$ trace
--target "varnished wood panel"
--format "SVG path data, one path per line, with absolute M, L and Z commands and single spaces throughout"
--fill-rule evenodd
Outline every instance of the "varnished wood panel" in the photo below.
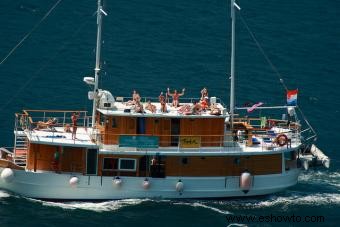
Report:
M 71 172 L 79 172 L 83 173 L 85 168 L 85 150 L 82 148 L 76 148 L 66 147 L 62 148 L 58 146 L 54 146 L 38 144 L 30 144 L 29 147 L 28 157 L 27 164 L 27 169 L 32 170 L 58 171 Z M 59 153 L 59 162 L 56 162 L 54 156 L 56 151 L 60 152 Z
M 261 175 L 270 174 L 281 173 L 282 168 L 281 157 L 281 153 L 276 155 L 264 155 L 233 157 L 228 156 L 226 157 L 200 157 L 196 156 L 186 157 L 180 157 L 168 156 L 166 159 L 166 175 L 169 176 L 239 176 L 242 172 L 247 171 L 254 175 Z M 183 164 L 182 158 L 187 158 L 187 164 Z

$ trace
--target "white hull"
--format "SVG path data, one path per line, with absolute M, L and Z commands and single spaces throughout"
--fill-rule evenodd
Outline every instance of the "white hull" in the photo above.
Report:
M 121 177 L 122 182 L 121 186 L 114 185 L 112 177 L 89 176 L 69 174 L 58 174 L 50 172 L 39 173 L 29 172 L 22 170 L 14 170 L 14 177 L 10 183 L 0 178 L 0 188 L 28 197 L 35 198 L 61 200 L 104 200 L 134 198 L 171 198 L 175 199 L 194 198 L 213 198 L 234 197 L 255 196 L 269 194 L 281 191 L 296 184 L 300 170 L 298 168 L 281 174 L 263 175 L 255 176 L 253 180 L 253 184 L 248 193 L 244 193 L 239 186 L 239 177 L 178 177 L 156 178 L 149 178 L 150 186 L 147 190 L 142 187 L 145 177 Z M 185 187 L 181 193 L 176 190 L 176 184 L 180 178 Z M 73 187 L 69 184 L 70 179 L 75 176 L 79 179 L 77 186 Z M 1 167 L 0 171 L 4 170 Z

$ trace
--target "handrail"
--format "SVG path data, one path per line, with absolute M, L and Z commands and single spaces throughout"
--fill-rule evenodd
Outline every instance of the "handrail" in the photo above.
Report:
M 193 103 L 193 101 L 199 101 L 201 97 L 180 97 L 179 99 L 180 103 Z M 159 102 L 159 98 L 158 97 L 146 96 L 144 97 L 139 98 L 144 101 L 142 102 L 145 103 L 149 100 L 152 101 L 152 100 L 156 100 L 156 102 Z M 120 100 L 117 102 L 125 102 L 133 100 L 131 96 L 116 96 L 116 98 L 118 97 L 123 99 L 122 101 Z M 226 106 L 223 102 L 221 98 L 217 98 L 216 96 L 216 103 L 220 103 L 224 108 Z M 167 100 L 169 104 L 170 102 L 170 100 L 172 100 L 171 96 L 170 98 L 169 96 Z M 182 102 L 184 101 L 189 101 L 187 102 Z
M 45 112 L 49 113 L 52 112 L 62 113 L 64 112 L 68 113 L 77 112 L 82 113 L 86 113 L 89 111 L 81 110 L 39 110 L 33 109 L 35 110 L 31 109 L 33 110 L 24 110 L 22 111 L 28 114 L 28 112 Z

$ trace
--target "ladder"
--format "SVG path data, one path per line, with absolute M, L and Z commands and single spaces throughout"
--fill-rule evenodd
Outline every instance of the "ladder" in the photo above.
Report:
M 14 156 L 14 161 L 17 165 L 22 167 L 26 167 L 27 153 L 27 137 L 25 133 L 20 124 L 20 120 L 18 114 L 15 119 L 14 138 L 14 150 L 13 148 Z

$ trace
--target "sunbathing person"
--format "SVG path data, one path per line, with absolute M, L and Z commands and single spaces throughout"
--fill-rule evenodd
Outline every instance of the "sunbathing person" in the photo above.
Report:
M 201 91 L 201 99 L 199 100 L 203 101 L 207 96 L 208 98 L 208 90 L 204 87 Z
M 179 97 L 184 95 L 185 89 L 185 88 L 182 89 L 182 93 L 178 93 L 177 90 L 174 90 L 174 93 L 170 93 L 170 89 L 168 87 L 167 89 L 167 95 L 172 97 L 172 106 L 174 107 L 178 107 L 179 105 Z
M 161 112 L 163 112 L 163 113 L 167 112 L 166 103 L 165 97 L 164 96 L 162 91 L 159 96 L 159 101 L 161 105 Z
M 134 105 L 140 102 L 141 98 L 139 94 L 136 90 L 133 90 L 132 96 L 132 100 L 129 100 L 127 104 L 130 105 Z
M 218 108 L 216 103 L 215 103 L 211 105 L 211 109 L 210 114 L 213 115 L 220 115 L 221 114 L 221 110 Z
M 195 100 L 193 103 L 193 105 L 191 110 L 192 112 L 192 114 L 196 115 L 201 113 L 202 109 L 202 108 L 201 104 L 196 102 Z
M 208 107 L 208 97 L 204 97 L 203 100 L 200 101 L 200 103 L 203 111 L 204 110 L 205 111 Z
M 39 121 L 37 123 L 36 129 L 35 127 L 34 130 L 46 129 L 50 128 L 50 127 L 55 125 L 57 123 L 57 119 L 55 118 L 51 119 L 53 118 L 49 118 L 47 122 Z
M 153 113 L 157 112 L 156 111 L 156 106 L 152 104 L 150 100 L 149 100 L 146 105 L 145 108 L 147 110 L 151 111 Z
M 135 112 L 138 113 L 144 113 L 143 105 L 139 102 L 138 101 L 135 105 Z

